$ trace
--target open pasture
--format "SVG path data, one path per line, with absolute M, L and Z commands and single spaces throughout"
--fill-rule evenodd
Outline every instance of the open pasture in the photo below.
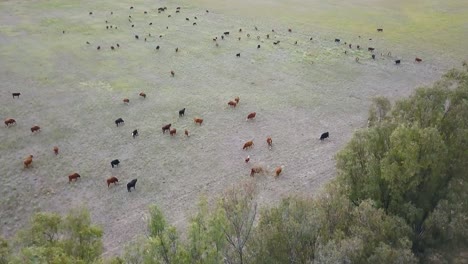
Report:
M 448 41 L 450 49 L 444 57 L 429 51 L 440 47 L 437 40 L 433 46 L 425 40 L 406 48 L 385 21 L 364 27 L 353 27 L 353 21 L 339 23 L 308 24 L 303 8 L 281 10 L 274 2 L 265 2 L 265 10 L 256 18 L 248 8 L 247 0 L 239 2 L 240 8 L 231 12 L 210 1 L 136 1 L 128 2 L 67 0 L 69 1 L 0 1 L 0 114 L 2 119 L 15 118 L 16 125 L 1 127 L 0 162 L 0 208 L 1 230 L 4 235 L 12 235 L 36 211 L 66 211 L 71 207 L 87 205 L 94 221 L 103 226 L 106 252 L 119 252 L 124 245 L 146 229 L 145 215 L 149 204 L 156 203 L 176 226 L 184 227 L 186 216 L 191 213 L 200 194 L 216 197 L 227 187 L 249 177 L 252 166 L 261 166 L 268 172 L 254 176 L 258 183 L 260 204 L 270 204 L 285 196 L 298 193 L 312 195 L 334 175 L 334 155 L 350 138 L 354 130 L 366 126 L 367 110 L 373 96 L 386 96 L 393 99 L 409 95 L 415 87 L 433 82 L 446 70 L 460 63 L 458 53 L 466 42 L 466 20 L 447 33 L 453 42 Z M 174 136 L 162 132 L 161 127 L 169 123 L 178 130 Z M 25 169 L 22 160 L 28 155 L 34 155 L 32 166 Z M 112 176 L 118 177 L 119 183 L 108 187 L 105 180 Z M 135 190 L 127 191 L 126 184 L 133 179 L 138 179 Z M 286 165 L 277 179 L 273 177 L 276 167 Z M 69 183 L 68 176 L 76 172 L 82 177 Z M 227 104 L 237 96 L 241 99 L 235 108 Z M 333 5 L 323 9 L 323 16 L 333 13 Z M 372 59 L 367 47 L 375 47 L 376 60 Z M 243 151 L 244 143 L 251 139 L 255 144 Z M 328 130 L 331 137 L 322 141 L 318 138 Z M 257 112 L 255 119 L 245 120 L 250 112 Z M 110 162 L 119 158 L 120 164 L 112 169 Z M 455 5 L 451 13 L 466 12 Z M 195 117 L 203 118 L 202 126 L 194 123 Z M 114 121 L 121 117 L 125 122 L 117 127 Z M 32 133 L 30 127 L 40 125 L 40 131 Z M 273 143 L 270 150 L 266 140 L 270 135 Z M 59 155 L 54 155 L 53 146 L 59 146 Z M 420 64 L 414 61 L 416 55 L 424 59 Z M 12 98 L 13 92 L 21 92 L 20 98 Z M 137 128 L 140 136 L 133 138 L 132 133 Z M 168 10 L 158 13 L 158 8 L 166 6 Z M 177 112 L 186 107 L 184 117 Z M 272 23 L 272 14 L 279 18 Z M 250 163 L 243 161 L 249 154 Z M 375 30 L 380 27 L 385 30 L 380 33 Z M 353 44 L 352 50 L 344 42 Z M 395 66 L 397 58 L 403 62 Z M 370 5 L 368 10 L 379 10 Z M 147 97 L 138 96 L 143 91 Z

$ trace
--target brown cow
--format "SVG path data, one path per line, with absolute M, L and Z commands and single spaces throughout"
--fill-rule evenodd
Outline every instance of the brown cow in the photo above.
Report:
M 77 181 L 77 179 L 81 177 L 78 173 L 74 173 L 68 176 L 69 180 L 69 184 L 70 183 L 74 180 Z
M 235 108 L 237 104 L 235 101 L 230 101 L 229 100 L 228 105 L 234 107 Z
M 170 135 L 172 136 L 176 135 L 176 129 L 175 128 L 170 130 Z
M 253 167 L 251 170 L 250 176 L 252 177 L 257 173 L 263 173 L 263 171 L 264 171 L 262 167 Z
M 163 134 L 164 134 L 166 130 L 170 130 L 171 124 L 168 124 L 162 127 Z
M 254 119 L 256 116 L 256 112 L 253 112 L 249 114 L 248 113 L 247 120 L 252 119 Z
M 249 140 L 251 141 L 247 141 L 244 145 L 243 148 L 244 150 L 248 148 L 250 148 L 254 145 L 253 140 Z
M 126 104 L 130 103 L 129 102 L 129 100 L 130 99 L 127 98 L 123 99 L 123 102 Z
M 284 167 L 284 165 L 280 166 L 275 169 L 275 178 L 276 178 L 281 174 L 282 170 Z
M 39 131 L 40 131 L 40 127 L 36 125 L 32 127 L 31 128 L 31 132 L 33 133 Z
M 107 179 L 108 189 L 110 185 L 110 184 L 115 183 L 113 184 L 117 185 L 118 179 L 116 177 L 112 176 L 112 177 Z
M 175 73 L 172 69 L 171 72 L 170 72 L 172 77 L 176 76 L 175 75 Z
M 240 99 L 237 95 L 234 100 L 237 104 L 239 103 Z
M 32 163 L 33 155 L 30 155 L 26 157 L 23 163 L 24 163 L 24 168 L 28 168 Z
M 200 127 L 202 125 L 203 121 L 203 119 L 199 118 L 194 118 L 194 122 L 200 124 Z
M 250 156 L 248 155 L 246 159 L 245 157 L 245 161 L 247 164 L 250 160 Z
M 189 136 L 189 132 L 186 128 L 185 133 L 185 134 L 188 138 Z
M 16 124 L 16 123 L 15 119 L 9 118 L 4 121 L 4 122 L 7 127 L 10 125 L 15 124 Z
M 271 150 L 272 147 L 272 141 L 271 137 L 267 137 L 267 141 L 266 139 L 268 145 Z
M 57 154 L 58 156 L 59 150 L 59 149 L 56 145 L 55 147 L 54 145 L 53 150 L 56 156 Z
M 142 92 L 138 95 L 144 98 L 146 98 L 146 94 L 143 92 Z
M 415 61 L 419 63 L 420 62 L 422 62 L 422 59 L 421 59 L 417 57 L 416 56 Z

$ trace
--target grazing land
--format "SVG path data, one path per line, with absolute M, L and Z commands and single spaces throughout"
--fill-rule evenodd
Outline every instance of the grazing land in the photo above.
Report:
M 66 212 L 69 208 L 84 205 L 90 209 L 93 221 L 103 227 L 105 252 L 120 252 L 123 245 L 145 231 L 148 206 L 155 203 L 164 211 L 171 223 L 183 228 L 200 194 L 215 197 L 224 189 L 247 178 L 253 166 L 263 166 L 268 172 L 264 175 L 255 175 L 260 192 L 259 203 L 268 205 L 292 194 L 314 195 L 335 173 L 333 157 L 351 137 L 353 131 L 366 126 L 368 109 L 373 96 L 385 96 L 393 100 L 410 94 L 415 87 L 433 83 L 448 69 L 468 58 L 465 48 L 468 41 L 468 8 L 463 0 L 402 1 L 304 1 L 222 1 L 206 0 L 184 1 L 134 1 L 130 2 L 74 0 L 0 1 L 0 114 L 3 119 L 14 118 L 18 124 L 1 128 L 0 161 L 0 231 L 8 237 L 23 226 L 32 213 L 39 211 Z M 161 127 L 169 123 L 178 130 L 176 135 L 163 134 Z M 23 159 L 28 155 L 34 156 L 31 168 L 23 169 Z M 134 178 L 138 179 L 135 190 L 127 193 L 126 184 Z M 107 187 L 106 180 L 112 176 L 119 178 L 119 185 Z M 82 176 L 75 182 L 68 183 L 68 175 L 77 172 Z M 279 179 L 273 178 L 274 168 L 285 165 Z M 254 146 L 247 150 L 241 149 L 245 142 L 253 139 Z M 227 105 L 238 95 L 240 103 L 234 108 Z M 257 112 L 256 119 L 245 121 L 249 112 Z M 329 131 L 330 138 L 320 142 L 320 134 Z M 374 47 L 376 58 L 372 59 L 367 47 Z M 112 168 L 110 161 L 120 159 L 119 167 Z M 40 125 L 40 131 L 31 134 L 30 127 Z M 267 136 L 272 136 L 272 149 L 267 148 Z M 113 121 L 121 117 L 125 122 L 117 127 Z M 202 126 L 193 123 L 196 117 L 204 119 Z M 137 128 L 140 135 L 134 139 L 131 132 Z M 185 116 L 179 117 L 178 111 L 186 107 Z M 54 155 L 53 146 L 59 146 L 59 155 Z M 12 98 L 13 92 L 21 92 L 20 98 Z M 166 6 L 168 10 L 158 13 L 158 8 Z M 415 62 L 415 56 L 424 59 L 421 63 Z M 191 137 L 183 135 L 186 128 Z M 250 163 L 243 162 L 249 154 Z M 226 30 L 231 33 L 221 39 Z M 146 99 L 138 95 L 145 91 Z M 352 43 L 352 49 L 343 43 Z

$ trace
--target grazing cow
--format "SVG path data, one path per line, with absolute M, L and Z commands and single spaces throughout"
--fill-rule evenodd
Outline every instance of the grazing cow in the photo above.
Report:
M 357 45 L 357 49 L 360 50 L 360 45 Z
M 40 131 L 40 127 L 36 125 L 35 124 L 32 128 L 31 126 L 31 131 L 32 133 Z
M 19 97 L 21 93 L 12 93 L 13 98 L 15 98 L 15 96 L 19 98 Z
M 70 183 L 74 180 L 77 181 L 77 179 L 81 177 L 78 173 L 74 173 L 68 176 L 69 180 L 69 184 Z
M 174 128 L 170 130 L 170 136 L 172 136 L 176 135 L 176 129 Z
M 186 18 L 186 21 L 189 21 L 189 18 Z
M 200 125 L 201 126 L 203 122 L 203 119 L 199 118 L 194 118 L 194 121 L 195 123 Z
M 383 29 L 382 28 L 378 28 L 377 31 L 378 32 L 383 32 Z
M 185 133 L 185 134 L 188 138 L 189 136 L 189 132 L 186 128 Z
M 124 123 L 124 120 L 121 118 L 117 118 L 119 119 L 115 120 L 115 123 L 118 128 L 119 124 Z
M 170 72 L 172 77 L 176 76 L 175 75 L 175 73 L 172 69 L 171 72 Z
M 142 92 L 138 95 L 144 98 L 146 98 L 146 94 L 143 92 Z
M 340 39 L 335 39 L 335 42 L 339 43 L 340 41 Z
M 248 163 L 250 160 L 250 156 L 248 155 L 245 159 L 245 163 Z
M 133 6 L 131 6 L 130 9 L 133 9 Z
M 94 12 L 89 12 L 89 15 L 92 15 L 93 13 Z
M 256 26 L 254 27 L 257 32 L 258 30 L 258 28 Z
M 269 39 L 269 34 L 266 35 L 267 39 Z
M 256 112 L 253 112 L 249 114 L 248 113 L 247 120 L 252 119 L 254 119 L 256 116 Z
M 53 150 L 56 156 L 57 154 L 58 156 L 59 150 L 59 149 L 56 145 L 55 147 L 54 145 Z
M 144 14 L 147 14 L 147 11 L 144 11 Z
M 239 32 L 242 32 L 242 29 L 240 27 Z
M 229 32 L 224 32 L 224 35 L 229 35 Z
M 376 60 L 375 59 L 375 54 L 372 54 L 372 59 Z
M 421 59 L 417 57 L 415 58 L 415 62 L 419 62 L 417 63 L 422 62 L 422 59 Z
M 139 39 L 139 36 L 137 35 L 135 35 L 135 39 Z M 132 27 L 134 26 L 133 24 Z
M 284 167 L 284 165 L 280 166 L 275 169 L 275 178 L 277 178 L 281 173 Z
M 240 53 L 238 53 L 237 52 L 236 57 L 240 57 Z
M 320 140 L 325 140 L 323 139 L 329 138 L 329 132 L 324 132 L 326 133 L 322 133 L 321 137 L 320 135 Z
M 397 64 L 397 65 L 401 63 L 401 60 L 395 60 L 395 64 Z
M 185 108 L 181 109 L 183 110 L 179 110 L 179 117 L 186 115 L 185 114 Z
M 262 46 L 259 45 L 257 45 L 257 49 L 258 49 Z
M 288 32 L 292 32 L 292 30 L 290 29 L 288 29 Z
M 272 147 L 272 141 L 271 137 L 267 137 L 267 140 L 266 140 L 270 150 Z
M 166 130 L 170 130 L 171 124 L 168 124 L 162 127 L 163 134 L 164 134 Z
M 118 181 L 119 180 L 115 177 L 113 176 L 107 179 L 108 189 L 110 186 L 110 184 L 114 183 L 116 185 Z
M 178 52 L 179 48 L 178 50 L 178 46 L 175 50 L 175 52 Z
M 275 45 L 279 44 L 280 43 L 279 39 L 278 41 L 272 43 Z
M 138 131 L 136 128 L 132 133 L 132 137 L 134 138 L 139 135 L 138 132 Z
M 131 189 L 133 186 L 134 190 L 136 190 L 135 188 L 136 182 L 137 184 L 137 179 L 134 179 L 127 184 L 127 188 L 128 192 L 131 192 L 130 188 Z
M 117 42 L 116 46 L 119 48 L 120 48 L 120 46 Z
M 195 21 L 193 24 L 194 26 L 198 24 L 196 23 Z
M 234 107 L 235 108 L 237 104 L 235 101 L 230 101 L 229 100 L 228 105 Z
M 376 48 L 368 47 L 368 51 L 374 51 L 375 49 Z
M 178 10 L 176 10 L 176 13 L 180 13 L 180 11 Z
M 221 39 L 224 40 L 224 36 L 222 34 Z
M 114 166 L 119 166 L 120 162 L 118 159 L 114 159 L 116 160 L 112 160 L 111 163 L 111 167 L 114 168 Z
M 11 125 L 16 124 L 16 123 L 15 119 L 9 118 L 4 121 L 4 122 L 7 127 L 9 127 L 9 125 Z
M 244 150 L 248 148 L 250 148 L 254 145 L 253 140 L 249 140 L 251 141 L 248 141 L 244 144 L 243 149 Z
M 160 48 L 159 44 L 157 47 L 156 45 L 156 50 L 159 50 Z
M 180 7 L 176 7 L 176 10 L 180 10 Z
M 253 167 L 251 170 L 250 176 L 253 177 L 255 177 L 253 176 L 257 173 L 263 173 L 263 168 L 261 167 Z
M 129 102 L 129 100 L 130 99 L 127 98 L 123 99 L 123 102 L 126 104 L 130 103 Z
M 97 50 L 100 50 L 100 46 L 99 47 L 98 45 Z
M 24 168 L 28 168 L 32 163 L 33 155 L 30 155 L 26 157 L 23 162 L 24 166 Z
M 237 95 L 234 100 L 237 104 L 239 103 L 240 99 Z

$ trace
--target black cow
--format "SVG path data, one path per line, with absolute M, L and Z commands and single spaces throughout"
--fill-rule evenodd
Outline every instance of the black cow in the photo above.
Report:
M 115 123 L 117 127 L 118 127 L 120 123 L 124 123 L 124 120 L 121 118 L 117 118 L 119 119 L 115 120 Z
M 181 109 L 183 110 L 179 110 L 179 117 L 186 115 L 185 114 L 185 108 Z
M 375 59 L 375 54 L 372 54 L 372 59 L 376 60 Z
M 374 51 L 375 49 L 371 47 L 370 48 L 369 46 L 368 51 Z
M 170 130 L 171 124 L 168 124 L 162 127 L 162 129 L 164 135 L 165 131 Z
M 395 62 L 397 65 L 401 63 L 401 60 L 395 60 Z
M 118 159 L 114 159 L 116 160 L 112 160 L 111 163 L 112 168 L 114 168 L 114 166 L 118 166 L 120 162 Z
M 224 32 L 224 35 L 229 35 L 229 32 Z
M 384 29 L 381 28 L 377 29 L 377 32 L 383 32 L 383 30 Z
M 137 35 L 135 35 L 135 39 L 139 39 L 139 36 Z M 133 28 L 133 25 L 132 26 Z
M 137 180 L 138 179 L 134 179 L 127 184 L 127 188 L 128 192 L 131 192 L 131 188 L 133 187 L 135 191 L 135 187 Z
M 160 48 L 159 44 L 157 47 L 156 45 L 156 50 L 159 50 Z
M 238 53 L 237 52 L 236 57 L 240 57 L 240 53 Z
M 335 39 L 335 42 L 340 42 L 340 39 Z
M 275 45 L 279 44 L 280 43 L 279 39 L 278 41 L 272 43 Z
M 13 98 L 15 98 L 16 95 L 19 99 L 19 97 L 21 93 L 12 93 Z
M 323 132 L 320 138 L 320 140 L 325 140 L 323 139 L 329 138 L 329 132 L 325 132 L 324 134 Z
M 132 133 L 132 137 L 134 138 L 139 135 L 137 129 L 135 129 Z
M 258 49 L 262 46 L 259 45 L 257 45 L 257 49 Z

